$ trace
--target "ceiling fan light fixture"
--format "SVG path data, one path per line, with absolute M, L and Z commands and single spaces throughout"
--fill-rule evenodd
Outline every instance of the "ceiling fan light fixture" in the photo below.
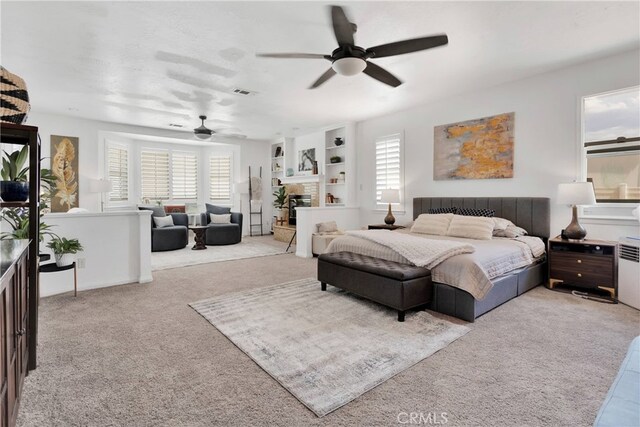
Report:
M 360 73 L 366 68 L 367 64 L 365 60 L 361 58 L 353 57 L 344 57 L 334 61 L 332 64 L 332 68 L 339 74 L 345 76 L 352 76 Z
M 202 122 L 201 126 L 194 129 L 194 134 L 197 138 L 202 140 L 206 140 L 210 139 L 210 138 L 214 132 L 210 129 L 207 128 L 204 124 L 204 120 L 206 120 L 206 116 L 202 115 L 198 117 L 200 118 Z

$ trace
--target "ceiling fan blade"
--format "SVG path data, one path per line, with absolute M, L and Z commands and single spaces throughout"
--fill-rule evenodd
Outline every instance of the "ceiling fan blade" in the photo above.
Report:
M 334 68 L 329 68 L 325 73 L 320 76 L 309 88 L 309 89 L 313 89 L 318 87 L 335 75 L 337 73 L 332 69 Z
M 331 6 L 331 15 L 334 32 L 337 41 L 340 47 L 347 45 L 354 45 L 354 25 L 348 20 L 342 7 L 338 6 Z
M 367 66 L 363 72 L 373 78 L 381 82 L 391 86 L 396 87 L 403 83 L 396 77 L 381 67 L 371 62 L 367 61 Z
M 303 53 L 256 53 L 256 57 L 278 58 L 299 59 L 331 59 L 330 55 L 317 54 Z
M 448 38 L 446 34 L 419 38 L 401 41 L 372 47 L 367 49 L 367 53 L 372 54 L 372 57 L 378 58 L 404 54 L 428 49 L 448 44 Z

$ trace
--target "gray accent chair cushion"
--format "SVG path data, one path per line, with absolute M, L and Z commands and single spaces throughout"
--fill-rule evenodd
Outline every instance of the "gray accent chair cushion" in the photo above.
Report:
M 207 212 L 201 213 L 200 222 L 201 225 L 207 225 L 208 227 L 205 233 L 205 245 L 227 245 L 240 243 L 242 239 L 242 231 L 243 217 L 242 213 L 234 212 L 230 212 L 230 208 L 219 207 L 214 205 L 206 204 Z M 218 214 L 231 214 L 231 224 L 212 224 L 209 213 Z
M 165 251 L 181 249 L 187 246 L 188 242 L 188 231 L 189 219 L 187 214 L 183 213 L 170 213 L 174 223 L 174 226 L 160 228 L 156 227 L 152 217 L 151 220 L 151 248 L 152 252 Z M 139 207 L 139 210 L 148 210 L 153 212 L 151 216 L 166 216 L 162 207 Z M 156 210 L 159 214 L 161 209 L 164 215 L 156 215 Z
M 612 384 L 599 412 L 593 426 L 601 427 L 640 426 L 640 337 L 636 337 L 632 342 L 628 350 L 627 356 L 622 363 L 617 376 Z

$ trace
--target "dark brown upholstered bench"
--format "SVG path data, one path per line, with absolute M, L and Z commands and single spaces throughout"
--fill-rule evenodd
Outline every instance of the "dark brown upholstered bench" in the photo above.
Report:
M 398 321 L 404 321 L 406 311 L 410 309 L 425 305 L 431 301 L 432 295 L 432 286 L 431 273 L 428 269 L 348 252 L 339 252 L 328 254 L 321 254 L 318 259 L 318 279 L 321 283 L 321 289 L 325 292 L 327 283 L 331 285 L 392 308 L 398 310 Z

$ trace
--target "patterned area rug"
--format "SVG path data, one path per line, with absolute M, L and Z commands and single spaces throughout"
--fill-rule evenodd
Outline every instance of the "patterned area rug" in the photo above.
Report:
M 309 278 L 204 300 L 190 305 L 314 413 L 321 417 L 341 407 L 366 392 L 438 351 L 468 332 L 468 327 L 435 317 L 424 311 L 408 312 L 405 323 L 396 322 L 397 312 L 330 286 L 323 293 L 317 280 Z
M 277 247 L 248 238 L 244 238 L 242 242 L 234 245 L 212 246 L 207 246 L 207 250 L 192 250 L 193 242 L 191 241 L 185 248 L 173 251 L 157 252 L 152 252 L 151 257 L 151 263 L 152 271 L 162 270 L 200 264 L 274 255 L 285 254 L 285 250 Z

